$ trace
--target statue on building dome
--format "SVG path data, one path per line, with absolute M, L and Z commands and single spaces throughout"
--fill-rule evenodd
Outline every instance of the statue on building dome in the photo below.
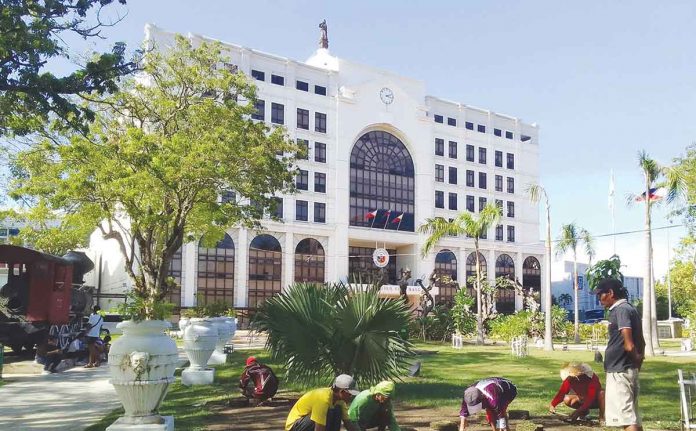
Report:
M 323 20 L 319 25 L 320 30 L 321 28 L 320 35 L 319 48 L 328 49 L 329 42 L 328 39 L 328 34 L 326 20 Z

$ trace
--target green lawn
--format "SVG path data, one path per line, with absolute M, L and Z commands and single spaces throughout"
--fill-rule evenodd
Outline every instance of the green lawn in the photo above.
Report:
M 545 414 L 548 404 L 561 383 L 558 372 L 563 363 L 573 360 L 589 362 L 604 382 L 604 374 L 601 364 L 592 363 L 594 353 L 587 351 L 565 351 L 546 352 L 532 348 L 528 358 L 512 358 L 508 348 L 503 346 L 466 346 L 460 350 L 434 343 L 418 343 L 417 348 L 422 352 L 419 359 L 422 363 L 421 375 L 416 378 L 406 378 L 397 385 L 397 398 L 403 409 L 410 405 L 426 407 L 451 408 L 453 417 L 457 414 L 464 387 L 481 378 L 492 376 L 502 376 L 510 379 L 517 385 L 519 393 L 511 408 L 528 410 L 533 414 Z M 232 353 L 232 359 L 236 365 L 216 366 L 215 384 L 208 386 L 186 387 L 177 382 L 172 386 L 161 409 L 162 414 L 175 416 L 176 429 L 185 430 L 204 430 L 206 425 L 221 420 L 206 407 L 206 403 L 216 403 L 238 395 L 236 384 L 246 356 L 253 354 L 276 369 L 281 381 L 285 381 L 281 366 L 268 360 L 267 351 L 246 351 Z M 679 394 L 675 376 L 678 368 L 695 368 L 693 358 L 656 357 L 646 360 L 641 375 L 641 405 L 646 429 L 679 429 Z M 103 430 L 123 412 L 115 410 L 98 424 L 87 429 L 90 431 Z M 302 387 L 281 383 L 281 393 L 297 393 L 302 391 Z

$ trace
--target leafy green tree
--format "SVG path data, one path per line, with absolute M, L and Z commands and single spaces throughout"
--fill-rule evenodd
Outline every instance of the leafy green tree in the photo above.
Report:
M 642 195 L 638 196 L 630 194 L 626 197 L 629 205 L 640 199 L 645 205 L 645 234 L 646 260 L 644 264 L 645 270 L 642 318 L 643 331 L 646 344 L 645 356 L 655 356 L 654 348 L 659 346 L 659 340 L 657 334 L 657 322 L 656 299 L 652 266 L 653 258 L 651 222 L 652 207 L 660 201 L 651 199 L 652 194 L 651 190 L 660 189 L 664 190 L 665 200 L 670 204 L 683 194 L 686 187 L 685 179 L 678 166 L 663 166 L 653 159 L 644 151 L 639 151 L 638 156 L 638 164 L 644 178 Z
M 476 330 L 476 315 L 472 312 L 472 308 L 475 302 L 474 298 L 469 295 L 467 289 L 458 289 L 454 297 L 454 304 L 451 310 L 451 315 L 455 331 L 463 335 L 473 334 Z
M 481 288 L 482 277 L 479 256 L 479 241 L 482 236 L 486 234 L 490 227 L 496 224 L 501 216 L 501 209 L 494 204 L 490 203 L 483 208 L 477 216 L 466 211 L 459 213 L 455 218 L 450 221 L 441 217 L 426 219 L 425 223 L 418 228 L 419 232 L 429 235 L 424 244 L 422 250 L 423 258 L 427 255 L 443 237 L 450 235 L 466 235 L 473 239 L 474 243 L 476 260 L 477 324 L 477 344 L 484 344 L 484 330 L 482 317 Z
M 604 279 L 618 279 L 623 285 L 624 277 L 621 271 L 621 262 L 619 256 L 614 255 L 608 259 L 601 260 L 590 266 L 587 272 L 588 288 L 593 291 L 597 288 L 600 281 Z
M 379 287 L 373 286 L 364 291 L 356 291 L 343 284 L 316 285 L 300 283 L 265 301 L 254 318 L 253 327 L 268 334 L 267 344 L 273 357 L 286 363 L 289 378 L 308 385 L 329 382 L 331 378 L 342 373 L 350 374 L 363 384 L 370 384 L 386 379 L 392 379 L 402 377 L 414 355 L 410 343 L 398 334 L 407 327 L 412 316 L 408 307 L 402 300 L 379 298 Z
M 561 225 L 561 233 L 558 239 L 557 248 L 557 255 L 562 256 L 568 251 L 572 251 L 573 257 L 573 261 L 574 309 L 575 344 L 580 342 L 579 329 L 579 290 L 578 281 L 577 258 L 577 250 L 579 246 L 584 245 L 584 251 L 589 257 L 594 255 L 593 239 L 589 232 L 583 228 L 578 227 L 575 223 Z
M 172 257 L 185 241 L 203 239 L 214 244 L 230 226 L 258 227 L 264 212 L 273 209 L 275 193 L 292 191 L 294 156 L 299 148 L 286 138 L 283 128 L 270 129 L 265 124 L 249 119 L 254 109 L 255 87 L 243 74 L 233 74 L 219 66 L 226 61 L 219 44 L 202 43 L 194 48 L 186 38 L 177 37 L 175 45 L 166 52 L 154 51 L 148 54 L 143 78 L 127 80 L 119 92 L 103 100 L 103 108 L 87 134 L 72 133 L 43 142 L 32 150 L 19 153 L 15 162 L 20 172 L 13 185 L 13 196 L 28 202 L 30 216 L 42 212 L 55 219 L 63 213 L 60 231 L 69 232 L 77 226 L 97 226 L 104 239 L 116 240 L 125 259 L 126 271 L 134 281 L 136 295 L 146 300 L 141 318 L 158 318 L 154 304 L 164 299 L 169 289 L 168 270 Z
M 54 58 L 71 58 L 65 39 L 71 33 L 83 38 L 100 38 L 104 27 L 116 24 L 100 21 L 101 9 L 117 2 L 113 0 L 56 0 L 44 1 L 0 0 L 0 26 L 3 30 L 0 39 L 0 135 L 24 135 L 44 128 L 51 113 L 63 124 L 86 133 L 88 123 L 94 120 L 94 110 L 84 106 L 71 96 L 82 95 L 99 95 L 116 91 L 119 77 L 129 74 L 137 68 L 136 62 L 127 60 L 124 43 L 116 43 L 110 52 L 96 55 L 71 74 L 61 77 L 45 71 L 46 64 Z M 117 0 L 121 4 L 125 4 L 125 0 Z
M 544 314 L 545 327 L 544 342 L 544 350 L 553 351 L 553 343 L 551 327 L 552 327 L 552 315 L 551 310 L 552 306 L 551 283 L 552 276 L 551 272 L 552 252 L 551 224 L 549 199 L 546 190 L 541 185 L 535 184 L 529 184 L 526 188 L 526 193 L 532 203 L 539 203 L 543 197 L 545 206 L 546 224 L 546 240 L 545 244 L 546 250 L 546 278 L 544 287 L 544 300 L 542 306 Z
M 683 216 L 689 231 L 688 239 L 693 243 L 696 239 L 696 143 L 687 147 L 686 154 L 682 157 L 675 159 L 675 167 L 681 172 L 684 182 L 685 201 L 683 207 L 676 209 L 676 214 Z M 696 264 L 696 252 L 692 256 Z

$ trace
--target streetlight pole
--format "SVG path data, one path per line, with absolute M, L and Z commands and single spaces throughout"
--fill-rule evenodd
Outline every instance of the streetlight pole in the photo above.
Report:
M 668 320 L 672 321 L 672 308 L 671 287 L 670 264 L 670 259 L 671 261 L 670 255 L 671 251 L 670 242 L 670 229 L 667 229 L 667 276 L 668 298 Z

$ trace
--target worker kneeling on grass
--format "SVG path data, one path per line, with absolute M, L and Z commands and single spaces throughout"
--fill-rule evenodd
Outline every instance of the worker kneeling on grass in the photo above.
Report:
M 577 420 L 584 417 L 588 414 L 590 409 L 599 408 L 599 420 L 604 421 L 604 393 L 599 379 L 588 364 L 582 363 L 569 363 L 564 365 L 560 372 L 562 381 L 562 385 L 550 404 L 549 411 L 555 413 L 555 407 L 562 402 L 569 407 L 576 409 L 568 418 L 572 420 Z
M 459 431 L 463 431 L 468 425 L 468 416 L 485 409 L 488 422 L 492 427 L 493 431 L 500 430 L 510 431 L 507 421 L 507 409 L 509 405 L 515 398 L 517 394 L 516 386 L 512 382 L 507 379 L 499 377 L 491 377 L 477 382 L 467 388 L 464 393 L 460 411 L 460 422 Z
M 342 422 L 349 431 L 356 431 L 357 427 L 349 418 L 347 404 L 359 393 L 354 380 L 351 376 L 343 374 L 336 377 L 331 387 L 314 389 L 304 394 L 295 404 L 288 415 L 285 426 L 285 431 L 340 431 Z
M 349 409 L 349 416 L 352 422 L 356 423 L 362 431 L 375 428 L 379 431 L 385 431 L 388 427 L 390 431 L 400 431 L 393 413 L 391 401 L 394 393 L 395 385 L 393 381 L 383 381 L 378 384 L 370 388 L 359 393 L 352 402 Z

